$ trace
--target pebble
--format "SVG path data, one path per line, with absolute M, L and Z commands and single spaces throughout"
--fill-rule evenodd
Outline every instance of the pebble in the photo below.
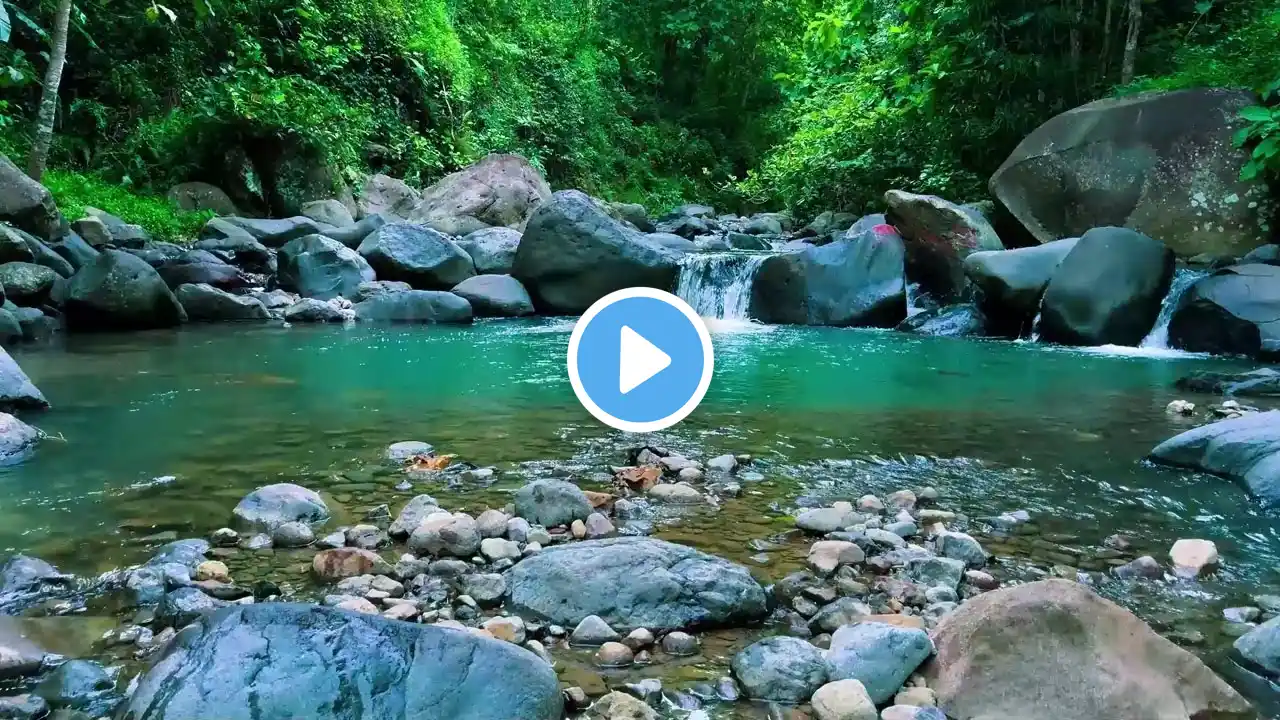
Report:
M 702 480 L 704 476 L 703 470 L 693 467 L 687 467 L 680 470 L 677 475 L 679 480 L 687 482 L 698 482 Z
M 394 620 L 409 621 L 418 616 L 420 611 L 415 604 L 407 602 L 400 602 L 392 605 L 386 610 L 383 611 L 382 616 Z
M 314 540 L 314 535 L 310 526 L 306 523 L 294 521 L 281 524 L 272 531 L 271 540 L 274 545 L 283 548 L 291 548 L 304 547 L 311 544 Z
M 1245 606 L 1247 607 L 1239 607 L 1227 608 L 1223 610 L 1223 616 L 1228 622 L 1235 623 L 1252 623 L 1257 621 L 1261 615 L 1261 610 L 1256 607 Z
M 661 680 L 656 678 L 645 678 L 633 683 L 626 683 L 622 688 L 628 693 L 643 701 L 647 704 L 661 704 L 663 693 L 663 685 Z
M 610 536 L 615 533 L 615 527 L 608 518 L 604 514 L 597 512 L 593 512 L 587 518 L 585 522 L 585 536 L 589 539 L 596 539 Z
M 857 505 L 859 509 L 878 513 L 884 510 L 884 503 L 877 497 L 871 494 L 867 494 L 859 498 Z
M 526 533 L 526 542 L 531 544 L 535 543 L 543 547 L 550 545 L 552 540 L 549 532 L 541 526 L 532 526 Z
M 1166 412 L 1170 414 L 1186 415 L 1190 415 L 1194 413 L 1196 406 L 1194 403 L 1183 400 L 1172 400 L 1166 407 Z
M 896 694 L 893 701 L 895 705 L 905 705 L 919 707 L 932 707 L 936 705 L 936 694 L 930 689 L 926 687 L 908 687 Z
M 214 531 L 210 536 L 210 541 L 212 545 L 219 547 L 231 547 L 236 545 L 239 540 L 239 533 L 233 529 L 224 527 Z
M 506 526 L 506 534 L 509 539 L 516 542 L 523 543 L 528 541 L 528 533 L 532 528 L 526 519 L 518 517 L 508 518 Z
M 375 550 L 390 544 L 390 539 L 386 533 L 376 526 L 368 524 L 360 524 L 347 529 L 344 534 L 346 546 L 356 547 L 368 550 Z
M 348 597 L 335 605 L 337 609 L 348 611 L 374 615 L 378 614 L 377 607 L 367 599 L 359 597 Z
M 737 459 L 732 455 L 725 454 L 710 459 L 707 463 L 707 467 L 709 470 L 726 473 L 732 472 L 737 468 L 738 464 Z
M 506 513 L 498 510 L 487 509 L 476 518 L 477 530 L 482 538 L 500 538 L 509 534 L 509 519 Z
M 595 656 L 596 663 L 603 667 L 624 667 L 632 664 L 634 657 L 633 651 L 623 643 L 610 641 L 603 643 Z
M 702 493 L 687 483 L 679 482 L 672 484 L 659 484 L 650 489 L 648 494 L 657 499 L 676 504 L 692 504 L 701 503 L 704 499 Z
M 518 645 L 524 644 L 526 640 L 526 627 L 522 619 L 518 616 L 504 617 L 492 617 L 481 626 L 497 639 Z
M 746 472 L 739 472 L 737 476 L 742 482 L 760 482 L 765 479 L 764 475 L 758 472 L 750 471 Z
M 223 583 L 227 583 L 231 582 L 231 578 L 228 568 L 224 563 L 214 560 L 207 560 L 202 562 L 195 568 L 195 581 L 211 580 Z
M 808 566 L 819 574 L 825 576 L 831 575 L 839 566 L 860 563 L 865 559 L 865 552 L 852 542 L 842 541 L 818 541 L 811 546 L 807 559 Z
M 1164 573 L 1158 562 L 1152 556 L 1142 556 L 1130 562 L 1115 568 L 1112 571 L 1115 576 L 1122 579 L 1134 579 L 1138 578 L 1159 579 L 1163 577 Z
M 575 628 L 570 637 L 571 644 L 585 646 L 595 646 L 620 639 L 618 633 L 614 630 L 601 618 L 595 615 L 588 615 Z
M 817 720 L 877 720 L 878 716 L 875 706 L 862 683 L 854 678 L 827 683 L 821 687 L 814 693 L 810 702 Z
M 490 561 L 494 561 L 505 558 L 514 560 L 522 557 L 521 550 L 517 542 L 494 537 L 489 537 L 480 542 L 480 551 L 484 558 Z
M 1194 578 L 1218 564 L 1219 559 L 1218 552 L 1214 543 L 1210 541 L 1201 539 L 1179 539 L 1170 550 L 1170 558 L 1174 566 L 1174 572 L 1181 577 Z
M 539 641 L 535 639 L 531 639 L 524 642 L 524 647 L 540 658 L 549 665 L 554 666 L 555 664 L 554 660 L 544 645 Z
M 344 531 L 336 531 L 324 536 L 315 542 L 318 547 L 325 549 L 345 547 L 346 543 L 346 535 Z
M 653 633 L 649 630 L 645 628 L 637 628 L 629 633 L 622 642 L 634 651 L 638 651 L 649 647 L 653 645 L 655 641 Z
M 699 650 L 699 642 L 696 638 L 686 633 L 678 631 L 674 631 L 664 636 L 661 643 L 662 650 L 669 655 L 678 656 L 689 656 L 697 654 Z
M 579 519 L 575 519 L 570 526 L 570 532 L 574 538 L 580 540 L 586 538 L 587 531 L 585 523 Z
M 588 698 L 585 692 L 581 687 L 573 686 L 563 690 L 563 695 L 567 709 L 573 710 L 577 710 L 586 708 L 589 702 Z

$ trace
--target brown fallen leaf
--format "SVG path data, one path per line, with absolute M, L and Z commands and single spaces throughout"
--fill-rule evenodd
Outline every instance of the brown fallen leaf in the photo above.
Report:
M 630 489 L 643 492 L 649 490 L 660 481 L 662 474 L 661 468 L 655 464 L 635 467 L 626 467 L 616 473 L 615 479 Z
M 451 464 L 452 460 L 457 457 L 454 453 L 445 455 L 415 455 L 406 462 L 405 472 L 426 471 L 438 471 L 442 470 Z

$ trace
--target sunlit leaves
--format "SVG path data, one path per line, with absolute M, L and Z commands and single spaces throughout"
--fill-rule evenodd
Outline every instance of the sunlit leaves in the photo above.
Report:
M 7 43 L 10 37 L 11 31 L 11 23 L 9 15 L 5 7 L 4 0 L 0 0 L 0 43 Z

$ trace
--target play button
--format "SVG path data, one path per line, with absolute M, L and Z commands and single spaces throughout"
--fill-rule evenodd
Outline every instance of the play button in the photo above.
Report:
M 713 371 L 713 354 L 709 334 L 697 313 L 675 295 L 650 288 L 630 288 L 611 293 L 593 304 L 575 325 L 568 347 L 568 373 L 578 401 L 598 420 L 617 429 L 632 432 L 652 432 L 672 426 L 693 411 L 707 391 Z

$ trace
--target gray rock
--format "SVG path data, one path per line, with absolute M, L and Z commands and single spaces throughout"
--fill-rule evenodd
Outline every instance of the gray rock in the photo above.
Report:
M 35 720 L 46 717 L 49 713 L 49 705 L 43 698 L 33 695 L 19 695 L 8 697 L 0 697 L 0 718 L 7 720 Z
M 411 550 L 418 553 L 428 553 L 432 555 L 450 555 L 455 557 L 470 558 L 478 552 L 481 546 L 481 541 L 475 521 L 468 515 L 461 513 L 450 516 L 444 513 L 437 513 L 426 518 L 410 535 L 408 545 Z
M 477 274 L 511 274 L 515 255 L 521 239 L 521 232 L 507 227 L 492 227 L 474 231 L 456 242 L 472 259 Z
M 693 241 L 672 233 L 662 233 L 655 232 L 651 233 L 647 233 L 645 237 L 650 241 L 667 249 L 682 253 L 692 252 L 696 250 L 697 246 Z
M 400 219 L 407 218 L 421 199 L 421 193 L 400 180 L 383 174 L 375 174 L 365 181 L 357 197 L 357 208 L 359 217 L 383 215 Z
M 536 480 L 522 487 L 515 495 L 515 514 L 533 524 L 551 527 L 570 524 L 575 520 L 585 520 L 592 512 L 591 506 L 581 489 L 569 482 L 554 480 Z
M 494 573 L 475 573 L 463 576 L 462 586 L 465 593 L 470 596 L 482 607 L 490 607 L 499 605 L 507 590 L 507 585 L 503 575 Z
M 314 234 L 291 240 L 280 249 L 278 257 L 279 269 L 278 280 L 283 289 L 308 297 L 325 300 L 340 296 L 351 298 L 361 283 L 375 279 L 374 271 L 360 254 L 336 241 L 321 235 Z
M 423 191 L 422 199 L 409 216 L 410 221 L 419 222 L 451 235 L 463 235 L 491 226 L 520 227 L 533 209 L 551 198 L 550 188 L 537 170 L 524 157 L 508 154 L 490 154 L 470 166 L 444 177 Z
M 207 223 L 200 233 L 200 240 L 191 247 L 210 252 L 229 263 L 255 273 L 272 273 L 277 270 L 276 254 L 245 230 L 222 218 L 214 218 Z
M 156 610 L 156 620 L 162 625 L 179 629 L 196 620 L 201 616 L 228 605 L 225 601 L 218 600 L 193 587 L 179 587 L 165 594 Z
M 822 652 L 807 641 L 790 637 L 771 637 L 754 643 L 734 656 L 731 665 L 732 673 L 747 698 L 799 704 L 807 702 L 816 690 L 827 681 L 827 672 Z
M 1163 577 L 1163 570 L 1157 561 L 1152 556 L 1142 556 L 1124 565 L 1114 568 L 1113 573 L 1116 577 L 1123 579 L 1145 578 L 1152 579 L 1159 579 Z
M 217 322 L 224 321 L 258 321 L 270 319 L 270 313 L 260 301 L 253 297 L 233 295 L 206 284 L 187 284 L 179 286 L 175 294 L 191 321 Z
M 454 323 L 465 324 L 473 321 L 473 312 L 470 303 L 461 297 L 448 292 L 416 290 L 383 294 L 357 303 L 353 308 L 357 318 L 362 321 L 420 323 Z
M 346 546 L 356 547 L 368 550 L 375 550 L 385 547 L 391 543 L 387 533 L 374 525 L 362 524 L 348 528 L 345 532 Z
M 1280 353 L 1280 266 L 1258 264 L 1242 264 L 1223 269 L 1197 281 L 1183 293 L 1171 319 L 1168 330 L 1170 346 L 1188 351 L 1246 355 L 1264 358 L 1273 358 Z
M 887 226 L 880 227 L 827 245 L 771 256 L 762 263 L 753 282 L 750 315 L 763 322 L 783 324 L 894 327 L 906 317 L 906 284 L 904 272 L 905 251 L 902 240 Z
M 264 306 L 270 310 L 283 310 L 288 308 L 297 303 L 300 298 L 292 293 L 281 290 L 270 290 L 272 291 L 256 292 L 251 295 L 258 299 Z
M 490 509 L 485 509 L 476 519 L 477 528 L 482 538 L 503 538 L 507 533 L 508 516 L 502 511 Z
M 980 292 L 980 304 L 985 315 L 1007 334 L 1017 336 L 1028 326 L 1040 308 L 1040 300 L 1054 272 L 1078 242 L 1078 238 L 1069 238 L 1034 247 L 1006 250 L 974 252 L 966 257 L 963 264 L 964 273 Z
M 584 311 L 599 298 L 623 287 L 645 286 L 666 289 L 673 287 L 677 276 L 680 253 L 653 242 L 641 233 L 614 220 L 585 194 L 571 190 L 559 192 L 538 207 L 529 219 L 514 259 L 512 273 L 527 289 L 539 310 L 549 313 L 577 314 Z
M 271 532 L 272 546 L 284 548 L 293 548 L 309 546 L 314 540 L 314 534 L 310 526 L 304 522 L 291 521 L 283 523 L 274 527 Z
M 1273 618 L 1238 638 L 1233 645 L 1234 650 L 1253 667 L 1273 678 L 1280 677 L 1280 618 Z
M 396 464 L 401 464 L 419 455 L 429 455 L 434 452 L 434 448 L 431 444 L 419 441 L 403 441 L 390 444 L 383 455 L 388 462 Z
M 581 542 L 547 548 L 515 565 L 506 575 L 510 591 L 509 608 L 559 624 L 574 625 L 589 615 L 598 615 L 615 628 L 629 630 L 640 626 L 654 631 L 735 625 L 762 619 L 768 612 L 765 592 L 745 568 L 688 547 L 647 538 L 627 537 Z
M 116 693 L 116 681 L 101 665 L 93 661 L 76 659 L 67 661 L 55 669 L 39 683 L 32 694 L 45 700 L 54 710 L 65 709 L 78 710 L 91 717 L 110 714 L 122 698 Z
M 920 284 L 924 291 L 944 304 L 956 303 L 966 294 L 967 282 L 962 263 L 968 255 L 976 251 L 1003 250 L 1003 244 L 989 223 L 979 215 L 967 213 L 959 206 L 936 196 L 915 194 L 891 189 L 884 194 L 887 206 L 886 221 L 900 233 L 905 244 L 907 275 Z
M 24 410 L 38 410 L 48 408 L 49 404 L 44 396 L 7 352 L 0 348 L 0 408 L 7 410 L 19 409 Z
M 33 453 L 43 436 L 39 430 L 6 413 L 0 413 L 0 466 L 16 464 L 25 461 Z
M 988 555 L 977 540 L 967 534 L 947 531 L 938 535 L 936 542 L 937 551 L 944 557 L 960 561 L 972 568 L 979 568 L 985 565 Z
M 898 692 L 909 677 L 934 651 L 927 633 L 920 629 L 898 627 L 882 623 L 866 622 L 838 628 L 833 635 L 826 660 L 828 675 L 831 680 L 855 679 L 861 681 L 875 704 L 882 704 L 888 701 Z
M 287 522 L 319 523 L 329 518 L 329 511 L 322 498 L 315 492 L 294 484 L 278 483 L 259 488 L 243 498 L 233 511 L 233 515 L 249 528 L 268 530 Z
M 157 272 L 169 288 L 174 290 L 185 284 L 206 284 L 222 290 L 241 290 L 250 286 L 251 282 L 238 268 L 227 263 L 212 253 L 202 250 L 188 250 L 179 256 L 156 265 Z
M 6 157 L 0 154 L 0 221 L 5 222 L 45 240 L 50 240 L 58 236 L 61 225 L 61 216 L 50 192 L 37 182 L 32 180 Z
M 49 248 L 68 261 L 74 270 L 78 271 L 95 260 L 99 253 L 82 238 L 74 232 L 70 232 L 58 240 L 47 243 Z
M 341 201 L 333 199 L 311 201 L 303 204 L 300 210 L 302 215 L 320 223 L 340 229 L 354 225 L 355 221 L 350 211 Z
M 801 511 L 797 516 L 795 522 L 796 527 L 812 533 L 823 534 L 839 530 L 850 524 L 850 513 L 840 509 L 830 507 L 828 508 L 814 508 Z
M 1097 345 L 1112 344 L 1136 346 L 1153 328 L 1173 278 L 1175 260 L 1173 251 L 1158 241 L 1129 229 L 1117 227 L 1099 227 L 1085 233 L 1058 266 L 1045 290 L 1041 306 L 1040 334 L 1045 341 L 1071 345 Z
M 965 568 L 965 563 L 954 559 L 941 557 L 914 557 L 906 561 L 905 566 L 906 576 L 912 581 L 924 587 L 948 587 L 954 589 L 958 586 L 964 574 Z
M 181 633 L 143 676 L 123 711 L 124 718 L 164 718 L 170 720 L 265 717 L 352 720 L 367 718 L 402 720 L 426 716 L 472 720 L 559 720 L 564 712 L 562 699 L 553 668 L 520 647 L 447 628 L 396 621 L 320 607 L 280 603 L 268 603 L 228 609 L 200 621 L 195 629 Z
M 238 217 L 226 217 L 225 221 L 243 230 L 268 248 L 280 248 L 295 240 L 309 236 L 324 233 L 332 229 L 329 225 L 319 223 L 307 217 L 297 216 L 291 218 L 277 219 L 257 219 Z
M 518 280 L 509 275 L 479 275 L 466 279 L 451 289 L 453 293 L 467 300 L 477 316 L 515 317 L 534 314 L 534 307 L 528 293 Z
M 354 250 L 359 247 L 368 236 L 388 222 L 383 215 L 375 214 L 364 217 L 354 224 L 349 226 L 325 230 L 324 235 Z
M 1160 464 L 1191 468 L 1227 477 L 1242 483 L 1253 496 L 1269 506 L 1280 502 L 1280 411 L 1270 411 L 1217 422 L 1184 432 L 1162 443 L 1152 450 L 1149 459 Z
M 699 643 L 696 637 L 680 631 L 675 631 L 665 635 L 661 642 L 661 648 L 667 654 L 675 656 L 689 656 L 697 654 L 699 650 Z
M 580 621 L 570 635 L 571 644 L 582 646 L 598 646 L 608 642 L 619 641 L 621 636 L 601 618 L 595 615 L 588 615 Z
M 416 289 L 431 290 L 446 290 L 475 275 L 475 268 L 471 257 L 447 236 L 429 227 L 404 223 L 391 223 L 378 228 L 361 243 L 358 250 L 381 279 L 407 282 Z
M 407 538 L 422 522 L 429 515 L 439 510 L 437 501 L 429 495 L 422 494 L 414 497 L 408 502 L 388 529 L 388 533 L 391 537 L 399 539 Z M 388 449 L 388 456 L 399 457 L 402 452 L 408 452 L 407 448 L 397 448 L 397 446 L 407 446 L 411 443 L 398 443 L 390 447 L 396 448 L 395 453 Z M 431 447 L 424 443 L 412 443 L 414 447 L 422 446 Z M 405 457 L 412 457 L 413 453 Z
M 302 298 L 288 307 L 283 314 L 284 320 L 293 323 L 317 323 L 344 322 L 346 317 L 341 310 L 328 302 L 313 298 Z
M 72 277 L 69 283 L 64 310 L 67 326 L 73 330 L 137 330 L 170 327 L 185 321 L 186 315 L 181 305 L 157 272 L 143 260 L 122 251 L 106 250 Z
M 815 634 L 824 633 L 832 633 L 841 627 L 855 622 L 872 614 L 871 607 L 854 597 L 841 597 L 821 608 L 809 621 L 810 628 Z

